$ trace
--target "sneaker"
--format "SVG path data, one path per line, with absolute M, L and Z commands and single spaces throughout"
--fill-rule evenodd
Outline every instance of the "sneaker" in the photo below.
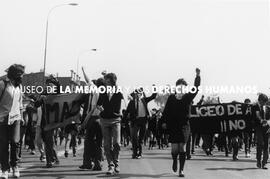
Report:
M 8 179 L 8 176 L 9 172 L 7 171 L 2 171 L 1 177 L 0 178 L 4 179 Z
M 172 170 L 175 172 L 177 172 L 177 163 L 178 163 L 177 159 L 174 159 L 173 161 Z
M 141 159 L 142 157 L 142 155 L 140 154 L 136 156 L 137 159 Z
M 113 166 L 112 166 L 111 165 L 106 173 L 108 175 L 114 175 L 114 171 L 115 173 L 114 168 Z
M 262 169 L 268 170 L 267 169 L 269 168 L 267 168 L 265 163 L 263 161 L 262 165 Z
M 33 155 L 35 155 L 37 153 L 33 150 L 31 150 L 30 154 Z
M 43 155 L 40 156 L 40 161 L 43 162 L 47 161 L 46 160 L 46 157 Z
M 12 168 L 13 172 L 13 177 L 15 178 L 19 178 L 20 176 L 20 172 L 18 167 L 14 167 Z
M 114 170 L 116 174 L 117 172 L 117 174 L 120 173 L 120 167 L 118 166 L 116 166 Z
M 181 169 L 181 171 L 179 171 L 179 177 L 184 177 L 184 173 Z
M 93 168 L 90 166 L 82 165 L 78 167 L 82 170 L 91 170 Z
M 260 168 L 262 167 L 261 162 L 257 162 L 257 167 Z

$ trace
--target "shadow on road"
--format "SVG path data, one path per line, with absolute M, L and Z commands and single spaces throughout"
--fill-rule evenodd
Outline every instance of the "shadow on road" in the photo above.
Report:
M 255 163 L 255 160 L 250 159 L 246 159 L 240 160 L 242 159 L 235 161 L 234 161 L 230 158 L 223 159 L 221 158 L 193 158 L 189 161 L 213 161 L 228 162 L 234 162 L 232 163 L 238 162 L 236 163 L 240 162 Z
M 257 170 L 258 168 L 253 167 L 255 168 L 228 168 L 222 167 L 220 168 L 206 168 L 206 170 L 213 170 L 211 171 L 220 170 L 225 170 L 234 171 L 238 171 L 253 170 Z
M 173 175 L 169 173 L 157 174 L 152 174 L 154 175 L 148 174 L 134 174 L 122 173 L 118 175 L 116 175 L 116 176 L 122 179 L 123 178 L 165 178 L 176 177 L 176 175 Z M 97 178 L 111 178 L 111 176 L 101 175 L 103 176 L 97 176 Z
M 57 179 L 64 178 L 70 176 L 76 178 L 80 176 L 89 176 L 91 179 L 91 176 L 105 175 L 105 172 L 90 172 L 79 170 L 63 170 L 59 171 L 55 170 L 54 171 L 44 170 L 29 170 L 27 171 L 23 171 L 21 172 L 22 174 L 21 178 L 27 178 L 36 177 L 34 178 L 43 177 L 52 177 Z

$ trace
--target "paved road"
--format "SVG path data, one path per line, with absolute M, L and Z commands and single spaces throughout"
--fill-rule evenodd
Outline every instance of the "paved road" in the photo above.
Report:
M 38 156 L 33 156 L 25 153 L 21 166 L 23 169 L 21 173 L 22 177 L 27 179 L 38 178 L 50 179 L 75 178 L 83 179 L 84 178 L 122 178 L 126 179 L 139 178 L 178 178 L 176 174 L 171 171 L 170 149 L 160 150 L 145 150 L 143 158 L 138 160 L 131 159 L 131 152 L 127 149 L 122 149 L 121 154 L 121 172 L 119 175 L 112 177 L 105 177 L 106 168 L 105 166 L 103 172 L 83 171 L 79 170 L 78 167 L 82 161 L 82 146 L 78 153 L 78 156 L 74 158 L 72 156 L 68 158 L 60 157 L 60 165 L 50 169 L 44 168 L 44 163 L 39 162 Z M 224 153 L 218 152 L 214 152 L 214 157 L 208 157 L 198 149 L 192 159 L 188 161 L 185 170 L 186 178 L 195 179 L 218 179 L 230 179 L 239 178 L 248 179 L 246 178 L 255 179 L 270 178 L 270 169 L 268 170 L 256 169 L 255 155 L 254 150 L 250 159 L 245 158 L 243 152 L 240 152 L 240 160 L 236 162 L 232 161 L 230 157 L 224 157 Z M 59 154 L 63 154 L 61 151 Z

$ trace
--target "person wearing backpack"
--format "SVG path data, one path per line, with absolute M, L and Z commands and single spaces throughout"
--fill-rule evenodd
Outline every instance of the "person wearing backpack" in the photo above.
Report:
M 20 173 L 17 165 L 19 160 L 18 152 L 20 147 L 20 123 L 23 119 L 22 116 L 23 105 L 22 101 L 23 95 L 21 90 L 22 78 L 25 70 L 24 66 L 18 64 L 14 64 L 9 67 L 7 71 L 7 78 L 0 82 L 0 144 L 1 142 L 0 149 L 0 155 L 1 167 L 2 173 L 1 178 L 7 179 L 10 168 L 12 168 L 13 174 L 14 177 L 18 178 L 20 177 Z M 8 149 L 10 144 L 10 150 Z

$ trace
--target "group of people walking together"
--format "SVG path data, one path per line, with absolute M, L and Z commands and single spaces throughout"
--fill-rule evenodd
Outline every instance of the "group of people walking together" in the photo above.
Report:
M 148 125 L 150 126 L 149 118 L 151 114 L 148 109 L 148 103 L 156 98 L 157 94 L 155 93 L 148 97 L 144 94 L 142 87 L 131 93 L 129 102 L 125 110 L 122 110 L 124 99 L 122 92 L 112 93 L 111 92 L 101 93 L 95 92 L 84 95 L 78 102 L 83 109 L 80 124 L 72 123 L 62 129 L 66 135 L 65 150 L 65 156 L 68 157 L 68 140 L 73 150 L 73 156 L 76 156 L 76 146 L 77 144 L 76 135 L 84 130 L 84 148 L 82 164 L 79 168 L 85 170 L 102 171 L 102 161 L 104 160 L 103 149 L 108 166 L 107 175 L 112 175 L 120 173 L 120 164 L 119 157 L 121 146 L 121 123 L 123 124 L 123 119 L 127 120 L 125 127 L 130 129 L 130 134 L 132 146 L 132 159 L 138 159 L 142 158 L 144 142 Z M 8 68 L 7 73 L 7 79 L 0 81 L 0 161 L 2 173 L 1 177 L 7 179 L 10 171 L 16 177 L 20 176 L 18 165 L 22 143 L 22 126 L 28 121 L 36 121 L 35 136 L 30 138 L 35 139 L 36 143 L 31 142 L 28 144 L 32 152 L 34 151 L 36 144 L 40 152 L 40 161 L 46 161 L 46 165 L 49 169 L 59 162 L 55 148 L 56 140 L 55 135 L 58 129 L 44 130 L 46 117 L 44 113 L 45 108 L 44 103 L 47 94 L 31 98 L 31 107 L 26 110 L 23 106 L 23 98 L 25 98 L 21 91 L 21 85 L 25 67 L 21 65 L 15 64 Z M 169 95 L 165 106 L 162 111 L 156 111 L 160 121 L 158 125 L 161 130 L 166 131 L 164 135 L 168 136 L 168 140 L 171 144 L 172 170 L 179 173 L 179 177 L 184 177 L 184 168 L 186 159 L 190 156 L 189 146 L 194 137 L 191 133 L 191 128 L 189 120 L 190 108 L 198 91 L 187 93 L 181 91 Z M 268 100 L 266 95 L 260 94 L 258 100 L 258 104 L 254 106 L 254 110 L 256 121 L 255 129 L 257 145 L 257 167 L 267 169 L 266 165 L 269 153 L 269 123 L 266 119 L 264 107 Z M 82 68 L 87 85 L 117 87 L 117 76 L 113 73 L 107 73 L 95 80 L 90 80 Z M 194 85 L 197 89 L 201 85 L 200 69 L 196 68 Z M 52 77 L 46 80 L 46 84 L 56 86 L 58 95 L 60 84 L 57 79 Z M 185 79 L 181 78 L 176 81 L 176 86 L 180 87 L 184 87 L 188 85 Z M 149 140 L 152 146 L 153 140 Z

